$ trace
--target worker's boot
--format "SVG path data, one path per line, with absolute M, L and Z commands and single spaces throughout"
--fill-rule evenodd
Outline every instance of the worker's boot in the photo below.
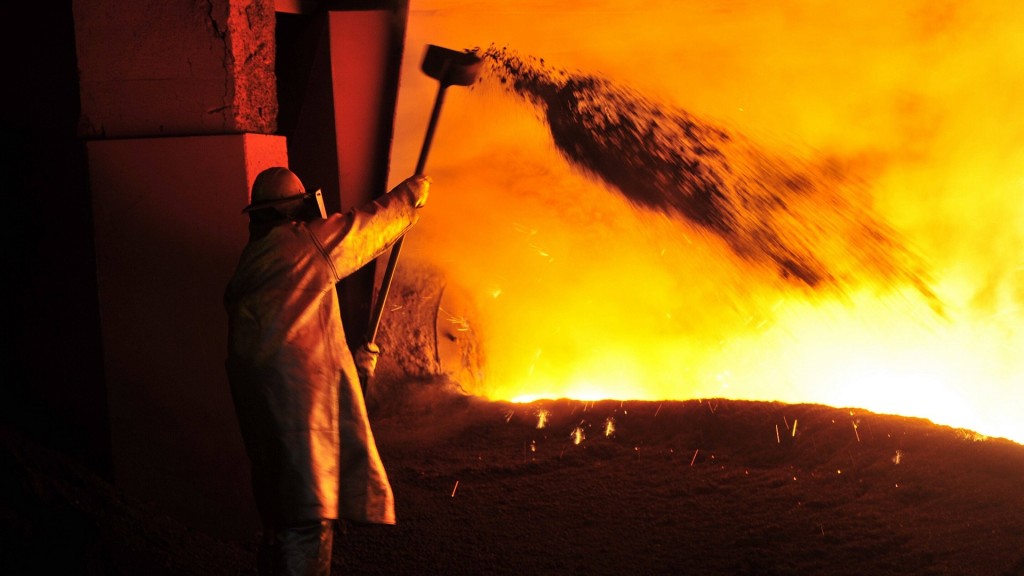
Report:
M 260 551 L 258 563 L 261 576 L 330 576 L 333 536 L 333 520 L 322 520 L 305 524 L 266 530 Z

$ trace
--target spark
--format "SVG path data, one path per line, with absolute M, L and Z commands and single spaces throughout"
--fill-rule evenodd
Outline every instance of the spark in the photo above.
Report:
M 515 411 L 514 410 L 510 410 L 505 413 L 505 417 L 506 423 L 510 422 L 515 413 Z
M 528 236 L 533 236 L 537 234 L 537 230 L 533 228 L 530 228 L 521 224 L 513 222 L 513 229 L 517 232 L 525 234 Z
M 690 464 L 691 468 L 693 466 L 699 452 L 699 449 L 695 449 L 695 451 L 691 460 Z
M 777 424 L 775 426 L 775 436 L 776 434 L 777 443 L 781 443 L 779 428 Z
M 538 429 L 543 429 L 546 425 L 548 419 L 550 415 L 549 411 L 545 409 L 542 409 L 537 412 L 538 420 L 536 427 Z
M 610 417 L 605 420 L 605 436 L 610 437 L 615 433 L 615 427 L 614 418 Z
M 455 483 L 455 484 L 451 493 L 451 498 L 454 498 L 455 495 L 459 485 L 459 482 L 458 479 Z
M 530 454 L 536 452 L 536 440 L 532 440 L 528 445 L 524 443 L 524 462 L 529 461 L 530 459 Z
M 853 421 L 852 424 L 855 434 L 857 441 L 860 442 L 861 440 L 859 436 L 858 425 L 859 427 L 859 420 L 855 421 Z
M 897 465 L 901 463 L 902 459 L 902 455 L 903 455 L 901 450 L 896 450 L 895 455 L 892 459 L 893 463 Z
M 535 250 L 540 257 L 546 258 L 550 262 L 554 261 L 554 258 L 543 248 L 537 245 L 530 243 L 529 247 Z
M 798 420 L 796 419 L 795 419 L 793 424 L 792 433 L 792 437 L 796 438 L 795 437 L 795 433 L 796 434 Z
M 585 438 L 584 432 L 581 427 L 577 426 L 573 431 L 571 435 L 573 437 L 573 441 L 575 445 L 579 445 Z
M 449 312 L 442 307 L 438 307 L 439 311 L 444 313 L 447 317 L 447 321 L 452 324 L 456 324 L 457 326 L 456 330 L 463 332 L 469 331 L 469 320 L 463 316 L 456 315 Z
M 659 404 L 659 405 L 654 415 L 654 417 L 657 417 L 660 412 L 661 409 L 663 404 Z

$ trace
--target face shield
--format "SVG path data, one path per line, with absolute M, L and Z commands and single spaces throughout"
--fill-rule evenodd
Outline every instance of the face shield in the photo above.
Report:
M 327 215 L 324 203 L 322 193 L 320 188 L 311 193 L 313 196 L 313 200 L 316 204 L 317 209 L 321 219 L 326 219 Z

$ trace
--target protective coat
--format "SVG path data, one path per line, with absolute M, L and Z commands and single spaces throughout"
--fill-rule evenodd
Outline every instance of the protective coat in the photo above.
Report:
M 415 192 L 407 181 L 365 208 L 311 222 L 286 222 L 273 228 L 264 238 L 249 239 L 224 296 L 229 322 L 229 346 L 226 366 L 238 420 L 252 468 L 252 482 L 256 504 L 264 521 L 273 525 L 289 525 L 320 518 L 384 524 L 395 524 L 394 497 L 373 438 L 355 364 L 345 339 L 335 284 L 381 254 L 416 222 Z

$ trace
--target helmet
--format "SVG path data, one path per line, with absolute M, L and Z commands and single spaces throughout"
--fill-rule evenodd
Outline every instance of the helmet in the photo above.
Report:
M 243 213 L 266 209 L 275 209 L 283 215 L 297 215 L 299 207 L 286 207 L 282 205 L 301 200 L 314 200 L 320 213 L 320 217 L 326 217 L 320 190 L 312 193 L 307 193 L 300 179 L 290 169 L 283 167 L 271 167 L 260 172 L 255 179 L 252 186 L 250 204 L 243 209 Z
M 271 167 L 260 172 L 254 180 L 251 191 L 250 204 L 242 210 L 246 212 L 273 207 L 294 200 L 301 199 L 305 194 L 304 186 L 298 177 L 289 169 L 282 167 Z

